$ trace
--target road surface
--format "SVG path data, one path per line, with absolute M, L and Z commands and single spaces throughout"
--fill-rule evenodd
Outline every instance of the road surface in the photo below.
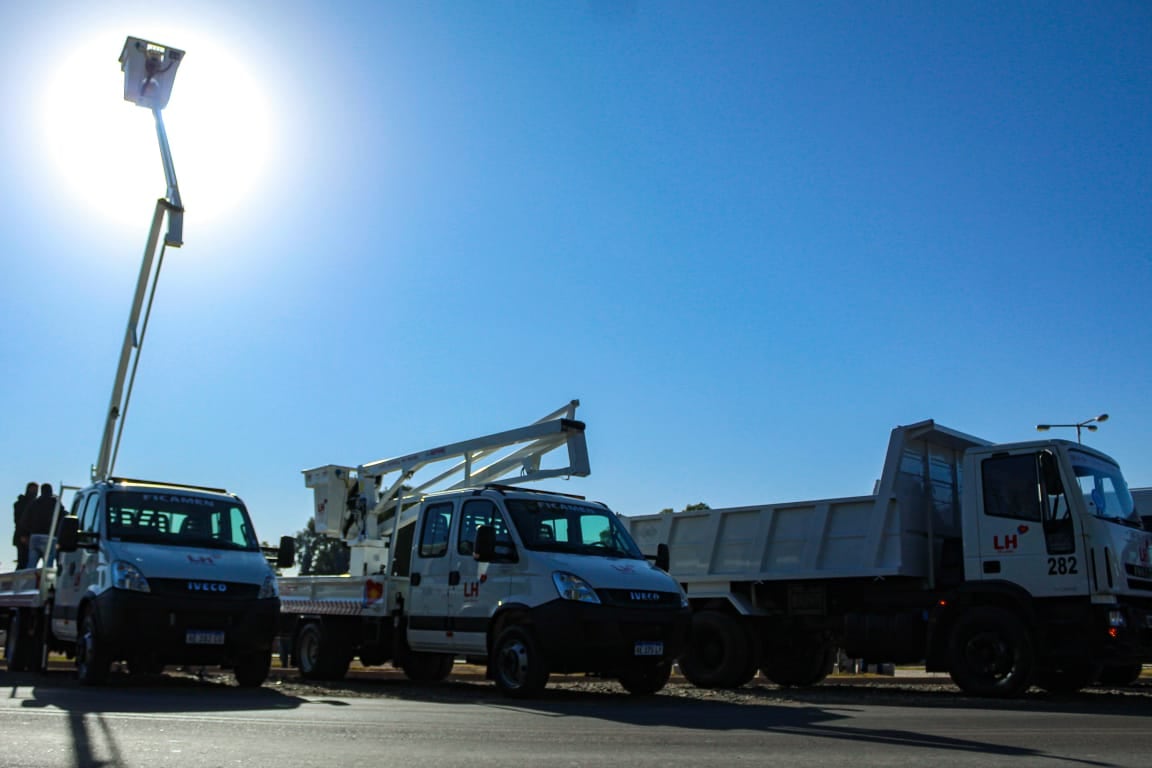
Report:
M 144 679 L 117 676 L 107 688 L 83 688 L 65 670 L 42 675 L 0 672 L 0 765 L 33 768 L 132 768 L 233 766 L 405 766 L 652 766 L 821 766 L 1121 766 L 1144 768 L 1152 763 L 1152 685 L 1125 691 L 1093 691 L 1060 697 L 1037 693 L 1016 701 L 998 702 L 968 698 L 941 681 L 839 683 L 805 691 L 788 691 L 755 684 L 732 694 L 675 685 L 653 698 L 632 698 L 611 683 L 559 684 L 532 702 L 503 700 L 489 682 L 459 675 L 441 686 L 419 686 L 394 675 L 327 686 L 301 685 L 286 671 L 258 690 L 238 689 L 226 674 L 200 678 L 172 673 Z

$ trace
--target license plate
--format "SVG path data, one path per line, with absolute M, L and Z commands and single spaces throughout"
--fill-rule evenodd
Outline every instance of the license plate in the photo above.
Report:
M 662 656 L 664 651 L 663 642 L 637 641 L 634 647 L 634 656 Z
M 193 645 L 223 645 L 225 641 L 225 635 L 224 631 L 212 631 L 188 630 L 186 633 L 186 644 Z

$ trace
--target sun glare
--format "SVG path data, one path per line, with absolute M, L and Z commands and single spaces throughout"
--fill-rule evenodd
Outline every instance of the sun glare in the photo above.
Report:
M 123 76 L 117 59 L 127 34 L 97 34 L 78 46 L 70 46 L 43 92 L 43 148 L 57 172 L 60 192 L 86 213 L 122 227 L 146 229 L 156 199 L 165 196 L 166 186 L 152 112 L 123 100 Z M 149 37 L 146 31 L 128 30 L 132 34 L 187 51 L 177 73 L 170 102 L 162 115 L 186 212 L 186 239 L 193 240 L 196 227 L 242 216 L 266 173 L 273 142 L 269 103 L 254 74 L 237 55 L 216 41 L 198 36 L 170 40 Z

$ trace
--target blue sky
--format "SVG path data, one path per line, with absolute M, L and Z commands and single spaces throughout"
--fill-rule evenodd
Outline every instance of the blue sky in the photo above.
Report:
M 593 474 L 557 485 L 634 515 L 701 501 L 720 506 L 868 493 L 879 474 L 890 428 L 927 418 L 993 440 L 1031 439 L 1036 422 L 1074 422 L 1106 411 L 1113 417 L 1087 440 L 1120 460 L 1132 486 L 1152 485 L 1149 391 L 1152 333 L 1152 8 L 1147 3 L 699 2 L 189 2 L 0 4 L 1 120 L 0 255 L 5 286 L 0 337 L 0 487 L 13 498 L 29 480 L 84 484 L 96 454 L 153 204 L 165 189 L 150 114 L 122 100 L 118 54 L 128 34 L 187 49 L 165 118 L 186 209 L 185 247 L 167 252 L 116 470 L 118 474 L 227 487 L 245 498 L 266 541 L 303 528 L 312 507 L 299 470 L 328 463 L 353 465 L 522 425 L 577 397 L 587 426 Z M 10 541 L 10 514 L 2 515 L 0 541 Z

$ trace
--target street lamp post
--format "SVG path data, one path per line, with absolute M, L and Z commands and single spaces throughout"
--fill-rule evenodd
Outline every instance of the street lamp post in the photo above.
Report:
M 1086 430 L 1094 432 L 1098 429 L 1097 424 L 1107 421 L 1109 417 L 1106 412 L 1092 418 L 1073 424 L 1039 424 L 1035 426 L 1038 431 L 1047 431 L 1053 428 L 1076 428 L 1077 442 L 1080 443 L 1082 430 Z
M 164 248 L 182 246 L 183 207 L 161 112 L 168 102 L 177 69 L 184 56 L 184 51 L 128 36 L 119 58 L 124 76 L 124 100 L 152 110 L 167 185 L 166 196 L 157 200 L 123 344 L 97 461 L 92 468 L 92 481 L 105 479 L 112 474 L 135 375 L 163 259 Z M 155 257 L 165 216 L 169 223 L 159 259 Z M 144 304 L 146 294 L 148 298 L 146 309 Z

